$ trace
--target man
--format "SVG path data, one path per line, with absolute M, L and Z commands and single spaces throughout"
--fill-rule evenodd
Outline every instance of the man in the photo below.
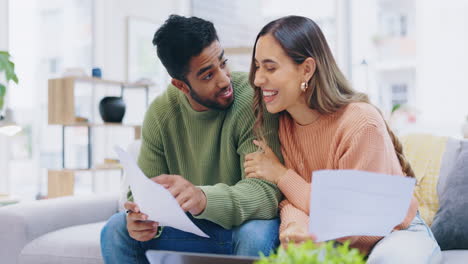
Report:
M 168 189 L 195 224 L 211 237 L 204 238 L 169 227 L 160 228 L 157 222 L 147 221 L 147 215 L 139 210 L 138 205 L 129 201 L 124 206 L 130 213 L 118 213 L 112 217 L 101 232 L 101 250 L 106 263 L 147 263 L 143 253 L 149 249 L 258 256 L 259 251 L 266 255 L 278 245 L 278 231 L 277 206 L 282 196 L 276 186 L 269 182 L 256 179 L 246 179 L 242 165 L 246 154 L 256 151 L 252 129 L 255 119 L 252 108 L 253 90 L 249 85 L 246 74 L 230 73 L 225 56 L 212 23 L 195 17 L 187 18 L 172 14 L 162 27 L 156 32 L 153 40 L 158 56 L 172 78 L 172 84 L 165 93 L 154 100 L 146 114 L 142 132 L 142 144 L 138 163 L 145 175 Z M 277 118 L 265 112 L 265 134 L 270 145 L 281 158 L 277 135 L 278 125 Z

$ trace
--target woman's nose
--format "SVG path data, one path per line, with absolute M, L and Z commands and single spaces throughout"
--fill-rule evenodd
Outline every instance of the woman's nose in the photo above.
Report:
M 258 87 L 262 86 L 265 82 L 265 79 L 263 75 L 258 72 L 257 72 L 255 76 L 254 83 L 254 85 Z

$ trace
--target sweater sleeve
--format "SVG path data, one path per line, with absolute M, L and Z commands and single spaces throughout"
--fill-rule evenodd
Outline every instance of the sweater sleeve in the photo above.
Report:
M 243 167 L 245 156 L 249 153 L 256 151 L 257 147 L 253 143 L 255 137 L 251 126 L 246 124 L 253 124 L 255 119 L 250 106 L 239 121 L 243 124 L 236 124 L 238 131 L 236 140 L 237 148 L 237 152 L 240 156 L 241 180 L 232 186 L 222 183 L 211 186 L 200 186 L 204 192 L 207 198 L 207 204 L 205 210 L 199 215 L 194 217 L 212 221 L 226 228 L 240 225 L 244 222 L 251 219 L 271 219 L 278 216 L 278 205 L 282 198 L 282 194 L 276 185 L 264 180 L 252 178 L 245 178 L 245 173 Z M 265 136 L 271 148 L 282 162 L 279 140 L 277 135 L 278 127 L 278 120 L 276 116 L 266 114 L 264 126 L 266 131 Z
M 293 206 L 309 215 L 310 202 L 311 184 L 307 182 L 307 181 L 294 171 L 289 168 L 286 173 L 280 179 L 278 183 L 278 187 L 284 195 L 288 201 Z
M 153 114 L 155 111 L 148 111 L 145 117 L 142 129 L 142 139 L 139 156 L 138 157 L 138 165 L 142 171 L 148 178 L 152 178 L 160 175 L 169 173 L 164 152 L 164 147 L 162 143 L 161 134 L 158 121 Z M 131 190 L 130 189 L 127 195 L 128 200 L 133 201 Z
M 295 222 L 305 230 L 308 230 L 309 216 L 304 212 L 296 207 L 287 200 L 284 200 L 279 204 L 281 222 L 280 227 L 280 235 L 290 223 Z
M 150 178 L 158 176 L 162 174 L 168 174 L 169 172 L 167 165 L 164 149 L 164 147 L 162 143 L 161 134 L 158 122 L 154 119 L 148 116 L 145 120 L 142 131 L 142 142 L 139 156 L 138 160 L 138 164 L 146 176 Z
M 342 147 L 338 148 L 336 160 L 338 169 L 348 169 L 368 171 L 396 175 L 403 175 L 400 164 L 395 152 L 394 146 L 383 122 L 370 122 L 365 124 L 359 129 L 347 135 L 349 136 L 343 139 Z M 372 248 L 382 237 L 360 236 L 351 246 L 358 248 L 364 253 L 368 253 Z M 416 214 L 417 208 L 417 201 L 413 198 L 406 217 L 395 229 L 405 228 L 410 224 Z

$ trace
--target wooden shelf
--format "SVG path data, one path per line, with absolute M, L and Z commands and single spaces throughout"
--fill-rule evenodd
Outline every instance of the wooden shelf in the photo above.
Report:
M 74 77 L 67 77 L 52 79 L 48 80 L 55 82 L 55 81 L 76 82 L 74 81 L 80 82 L 84 82 L 96 84 L 112 85 L 117 86 L 128 88 L 146 88 L 146 87 L 154 85 L 153 83 L 132 83 L 120 81 L 110 80 L 86 76 L 78 76 Z
M 111 171 L 122 171 L 123 167 L 119 164 L 100 164 L 95 167 L 90 169 L 48 169 L 48 197 L 52 198 L 73 195 L 74 191 L 75 174 L 82 172 L 88 172 Z
M 77 82 L 84 82 L 92 84 L 101 84 L 119 87 L 123 90 L 128 89 L 144 88 L 146 93 L 146 102 L 148 105 L 148 87 L 152 85 L 147 83 L 130 83 L 83 76 L 84 77 L 68 77 L 52 79 L 49 79 L 48 84 L 48 125 L 72 125 L 76 123 L 75 102 L 75 86 Z
M 19 202 L 20 201 L 19 197 L 12 196 L 4 194 L 0 194 L 0 206 L 4 206 L 14 204 Z
M 79 77 L 69 77 L 49 79 L 48 84 L 48 125 L 62 125 L 62 166 L 65 167 L 65 131 L 67 127 L 85 127 L 88 131 L 88 165 L 91 169 L 48 169 L 48 196 L 49 198 L 73 195 L 74 191 L 75 175 L 81 172 L 116 171 L 122 172 L 122 166 L 116 161 L 109 163 L 104 163 L 93 165 L 92 152 L 92 128 L 99 127 L 109 127 L 114 128 L 121 127 L 125 127 L 134 129 L 134 140 L 140 139 L 142 126 L 141 124 L 109 123 L 103 123 L 95 122 L 94 116 L 78 117 L 79 113 L 75 112 L 75 89 L 81 89 L 81 86 L 77 87 L 77 83 L 88 83 L 88 88 L 99 89 L 103 86 L 113 86 L 121 89 L 121 96 L 126 89 L 136 89 L 141 88 L 145 89 L 146 103 L 148 107 L 148 90 L 152 83 L 132 83 L 83 76 Z M 95 100 L 94 90 L 90 100 Z
M 122 166 L 119 164 L 99 164 L 94 167 L 90 169 L 60 169 L 52 170 L 52 169 L 49 171 L 64 172 L 92 172 L 105 171 L 118 170 L 122 170 Z
M 64 124 L 64 126 L 68 126 L 87 127 L 105 127 L 109 126 L 116 127 L 124 127 L 141 128 L 141 125 L 134 124 L 116 123 L 97 123 L 79 122 L 75 122 L 77 123 Z
M 80 122 L 76 122 L 78 123 L 63 124 L 60 126 L 67 127 L 116 127 L 129 128 L 133 128 L 134 130 L 134 139 L 137 140 L 141 139 L 141 137 L 142 125 L 131 124 L 115 123 L 96 123 Z

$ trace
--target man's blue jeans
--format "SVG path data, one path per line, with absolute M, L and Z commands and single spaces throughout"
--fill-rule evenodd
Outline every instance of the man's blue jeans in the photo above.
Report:
M 163 231 L 160 237 L 146 242 L 139 242 L 130 237 L 126 225 L 126 216 L 123 211 L 112 216 L 104 227 L 101 232 L 101 253 L 106 263 L 148 263 L 144 254 L 148 249 L 177 251 L 182 252 L 207 253 L 248 256 L 259 256 L 259 251 L 268 256 L 279 244 L 279 219 L 265 220 L 251 220 L 238 227 L 228 230 L 214 223 L 207 220 L 195 219 L 189 215 L 192 221 L 211 238 L 205 238 L 169 227 L 164 227 Z

